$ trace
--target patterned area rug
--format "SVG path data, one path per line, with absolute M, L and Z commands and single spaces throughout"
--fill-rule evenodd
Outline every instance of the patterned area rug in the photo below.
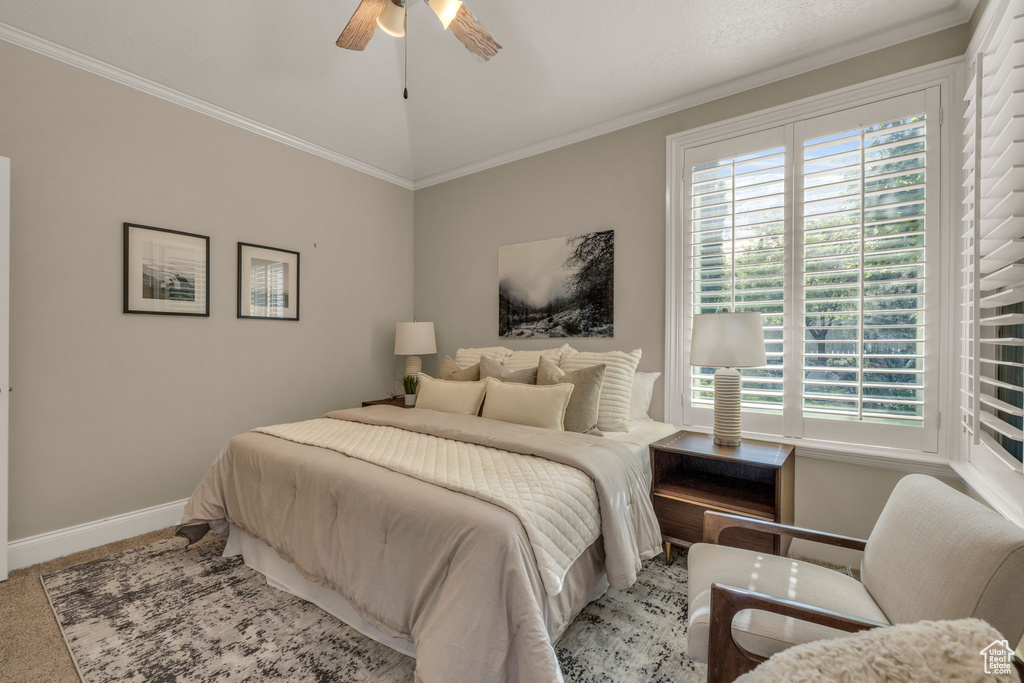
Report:
M 81 678 L 87 683 L 114 681 L 254 681 L 267 680 L 412 682 L 415 661 L 363 636 L 314 605 L 266 585 L 263 576 L 243 564 L 240 557 L 222 558 L 224 541 L 212 534 L 188 552 L 180 539 L 169 539 L 41 577 Z M 586 608 L 565 633 L 556 648 L 567 681 L 586 683 L 602 681 L 704 681 L 704 667 L 685 656 L 687 607 L 685 553 L 680 552 L 668 567 L 658 557 L 647 562 L 636 585 L 625 591 L 612 591 Z

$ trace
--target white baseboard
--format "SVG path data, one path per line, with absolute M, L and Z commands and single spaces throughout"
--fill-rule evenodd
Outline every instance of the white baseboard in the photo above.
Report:
M 22 568 L 102 545 L 122 540 L 177 524 L 181 521 L 187 499 L 160 505 L 116 516 L 9 542 L 7 547 L 9 571 Z

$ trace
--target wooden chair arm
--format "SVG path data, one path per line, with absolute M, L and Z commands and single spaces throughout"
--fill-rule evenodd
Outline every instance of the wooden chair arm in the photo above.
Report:
M 891 625 L 804 604 L 713 582 L 711 589 L 708 669 L 708 683 L 728 683 L 754 668 L 766 658 L 748 651 L 738 644 L 733 637 L 732 625 L 736 614 L 744 610 L 756 609 L 849 632 L 854 632 Z
M 704 528 L 703 543 L 718 544 L 721 533 L 726 529 L 736 527 L 823 543 L 861 551 L 866 548 L 866 541 L 861 539 L 811 530 L 743 516 L 707 510 L 704 514 Z

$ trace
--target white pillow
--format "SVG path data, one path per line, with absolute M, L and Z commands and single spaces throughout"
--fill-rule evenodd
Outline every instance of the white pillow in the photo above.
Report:
M 602 431 L 628 431 L 632 388 L 636 368 L 642 355 L 642 349 L 636 349 L 628 353 L 620 351 L 603 352 L 581 352 L 570 349 L 562 358 L 561 369 L 568 372 L 594 365 L 603 364 L 607 365 L 601 394 L 597 428 Z
M 646 372 L 636 371 L 632 387 L 629 420 L 634 421 L 650 420 L 649 410 L 653 395 L 655 381 L 661 376 L 661 372 Z
M 478 416 L 487 388 L 488 381 L 460 381 L 436 379 L 422 373 L 419 377 L 419 383 L 415 409 L 429 409 L 445 412 Z
M 538 367 L 540 358 L 546 358 L 557 365 L 560 364 L 561 359 L 565 351 L 571 348 L 567 343 L 557 348 L 535 351 L 514 351 L 504 360 L 504 366 L 512 371 Z
M 482 417 L 513 423 L 564 431 L 564 417 L 574 386 L 566 383 L 542 386 L 500 382 L 492 379 L 489 383 L 483 408 Z
M 459 348 L 456 353 L 454 360 L 461 368 L 467 368 L 480 362 L 480 359 L 485 356 L 492 358 L 503 364 L 506 358 L 513 353 L 512 350 L 504 347 L 483 347 L 481 348 Z

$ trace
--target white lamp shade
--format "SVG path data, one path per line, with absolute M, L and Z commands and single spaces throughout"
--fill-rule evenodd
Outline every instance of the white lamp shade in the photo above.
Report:
M 434 324 L 430 322 L 401 322 L 397 324 L 395 342 L 395 355 L 403 355 L 436 354 L 436 344 L 434 330 Z
M 747 313 L 716 313 L 694 315 L 693 320 L 689 362 L 691 366 L 714 367 L 757 367 L 767 364 L 765 349 L 761 314 L 754 312 Z
M 444 28 L 447 29 L 463 4 L 461 0 L 429 0 L 429 5 L 441 21 Z
M 377 19 L 378 26 L 385 32 L 394 37 L 403 37 L 405 33 L 406 7 L 395 4 L 392 0 L 385 0 L 385 4 Z

